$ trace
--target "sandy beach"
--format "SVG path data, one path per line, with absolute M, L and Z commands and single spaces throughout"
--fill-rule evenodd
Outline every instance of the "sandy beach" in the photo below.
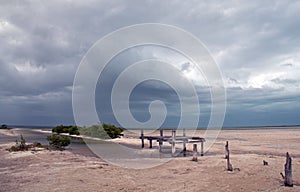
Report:
M 290 128 L 277 129 L 233 130 L 222 130 L 217 140 L 211 148 L 207 151 L 203 157 L 198 157 L 198 162 L 191 161 L 191 156 L 174 158 L 170 161 L 159 166 L 147 169 L 128 169 L 116 166 L 106 162 L 92 153 L 85 144 L 73 144 L 64 151 L 15 152 L 11 153 L 4 149 L 14 144 L 19 132 L 13 130 L 0 130 L 0 191 L 123 191 L 300 191 L 300 129 Z M 285 155 L 286 151 L 290 153 L 292 157 L 294 188 L 284 187 L 280 172 L 284 172 Z M 232 172 L 226 171 L 226 161 L 224 157 L 224 146 L 226 141 L 229 141 L 231 153 L 231 162 L 234 168 L 239 168 Z M 140 140 L 128 137 L 126 133 L 124 138 L 114 140 L 118 143 L 124 143 L 139 147 Z M 157 145 L 154 141 L 152 150 L 157 150 Z M 268 162 L 269 166 L 263 166 L 263 160 Z M 146 142 L 145 151 L 149 150 Z M 188 149 L 192 149 L 189 144 Z

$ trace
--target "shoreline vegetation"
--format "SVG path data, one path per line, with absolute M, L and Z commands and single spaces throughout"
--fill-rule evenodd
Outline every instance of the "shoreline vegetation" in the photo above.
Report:
M 300 127 L 276 127 L 265 129 L 222 129 L 220 134 L 213 146 L 207 150 L 203 157 L 199 157 L 197 162 L 193 161 L 191 156 L 175 158 L 168 162 L 159 166 L 143 170 L 127 169 L 113 165 L 92 154 L 88 147 L 84 144 L 71 143 L 64 151 L 43 150 L 19 152 L 9 152 L 5 150 L 14 144 L 15 140 L 22 134 L 24 138 L 29 140 L 29 144 L 37 138 L 43 138 L 46 142 L 46 137 L 53 134 L 49 130 L 17 128 L 7 129 L 0 129 L 0 178 L 2 182 L 2 191 L 56 191 L 60 190 L 85 191 L 144 191 L 150 189 L 154 191 L 230 191 L 300 191 L 300 177 L 300 141 Z M 110 141 L 139 149 L 141 140 L 134 134 L 124 129 L 122 137 L 111 139 Z M 285 172 L 284 168 L 286 161 L 285 152 L 289 152 L 292 159 L 292 173 L 293 187 L 285 187 L 283 178 L 281 174 Z M 226 141 L 229 141 L 230 161 L 233 167 L 233 171 L 227 171 L 226 159 L 224 158 Z M 154 141 L 152 150 L 148 148 L 147 143 L 144 149 L 140 149 L 140 154 L 156 151 L 158 146 Z M 205 130 L 197 130 L 197 136 L 203 136 Z M 163 150 L 170 151 L 169 145 L 165 145 Z M 187 149 L 192 151 L 193 146 L 188 144 Z M 177 145 L 178 151 L 182 145 Z M 17 186 L 13 181 L 18 180 Z
M 81 141 L 81 143 L 88 140 L 94 141 L 98 139 L 106 140 L 109 139 L 114 139 L 122 136 L 123 129 L 120 128 L 113 125 L 105 124 L 100 125 L 95 125 L 88 127 L 80 127 L 71 125 L 67 126 L 61 125 L 54 127 L 51 131 L 52 135 L 48 135 L 46 138 L 50 145 L 42 145 L 41 143 L 34 141 L 33 143 L 27 144 L 22 134 L 19 135 L 21 136 L 14 141 L 17 142 L 6 150 L 10 152 L 27 151 L 48 150 L 63 150 L 71 143 L 71 139 L 76 139 Z M 9 129 L 13 129 L 4 124 L 1 127 L 1 129 L 11 130 Z M 27 130 L 30 131 L 30 129 Z

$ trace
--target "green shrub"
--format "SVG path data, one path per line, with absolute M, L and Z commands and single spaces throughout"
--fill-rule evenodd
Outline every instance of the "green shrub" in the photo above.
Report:
M 113 139 L 113 138 L 117 138 L 117 137 L 121 136 L 121 134 L 123 130 L 123 129 L 120 128 L 115 126 L 115 125 L 104 124 L 102 125 L 104 129 L 108 135 L 109 137 Z
M 8 129 L 8 126 L 6 124 L 2 124 L 1 127 L 1 129 Z
M 81 134 L 79 132 L 79 130 L 77 126 L 66 126 L 61 125 L 54 127 L 52 130 L 52 132 L 55 132 L 59 134 L 60 133 L 69 133 L 71 135 L 77 135 Z
M 48 142 L 49 140 L 49 145 L 53 146 L 57 148 L 62 149 L 70 144 L 70 138 L 66 136 L 57 135 L 53 134 L 53 135 L 47 137 Z
M 79 128 L 81 135 L 84 135 L 98 138 L 105 139 L 117 138 L 117 137 L 121 136 L 121 134 L 123 130 L 122 128 L 117 127 L 113 125 L 105 124 L 101 125 L 93 125 L 89 127 L 87 127 Z

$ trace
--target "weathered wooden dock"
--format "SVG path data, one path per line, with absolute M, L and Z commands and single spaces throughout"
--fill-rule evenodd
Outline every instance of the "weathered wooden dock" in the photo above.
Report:
M 141 137 L 140 135 L 141 143 L 141 147 L 144 148 L 145 146 L 145 140 L 146 138 L 149 142 L 149 148 L 152 148 L 153 146 L 153 140 L 157 141 L 158 143 L 158 149 L 161 153 L 162 149 L 162 146 L 164 142 L 171 144 L 172 152 L 172 156 L 175 156 L 176 154 L 176 149 L 175 144 L 182 143 L 183 145 L 183 150 L 182 150 L 184 157 L 186 154 L 186 144 L 191 143 L 201 143 L 201 147 L 200 154 L 202 157 L 204 154 L 204 145 L 205 139 L 201 137 L 196 137 L 186 136 L 186 133 L 184 129 L 183 132 L 182 136 L 177 136 L 176 134 L 176 130 L 172 130 L 172 135 L 170 136 L 164 136 L 163 131 L 163 129 L 160 129 L 160 136 L 145 136 L 144 134 L 144 130 L 141 130 Z

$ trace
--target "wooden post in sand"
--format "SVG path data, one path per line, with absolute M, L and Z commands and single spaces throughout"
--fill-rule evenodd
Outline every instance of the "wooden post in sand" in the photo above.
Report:
M 175 156 L 176 150 L 175 146 L 176 132 L 174 129 L 172 132 L 172 142 L 171 140 L 172 144 L 171 142 L 172 146 L 172 156 Z
M 227 159 L 229 154 L 228 143 L 228 141 L 226 141 L 225 150 L 225 159 Z
M 233 171 L 233 168 L 230 162 L 230 157 L 229 153 L 230 155 L 229 148 L 228 141 L 226 141 L 225 149 L 226 153 L 225 151 L 226 156 L 225 154 L 227 161 L 227 170 L 229 171 Z
M 186 154 L 186 142 L 185 138 L 184 138 L 183 143 L 183 155 L 185 158 Z M 184 128 L 183 130 L 183 137 L 185 137 L 186 137 L 186 132 Z
M 159 152 L 163 151 L 162 150 L 163 140 L 163 129 L 160 129 L 160 133 L 159 146 Z
M 198 155 L 197 148 L 197 144 L 193 144 L 193 156 L 192 161 L 196 161 L 197 163 L 198 159 Z
M 285 173 L 284 182 L 285 186 L 292 187 L 293 187 L 292 174 L 292 160 L 288 152 L 286 154 L 286 162 L 284 168 L 285 166 Z
M 141 136 L 142 148 L 144 148 L 144 130 L 142 128 L 141 132 Z

